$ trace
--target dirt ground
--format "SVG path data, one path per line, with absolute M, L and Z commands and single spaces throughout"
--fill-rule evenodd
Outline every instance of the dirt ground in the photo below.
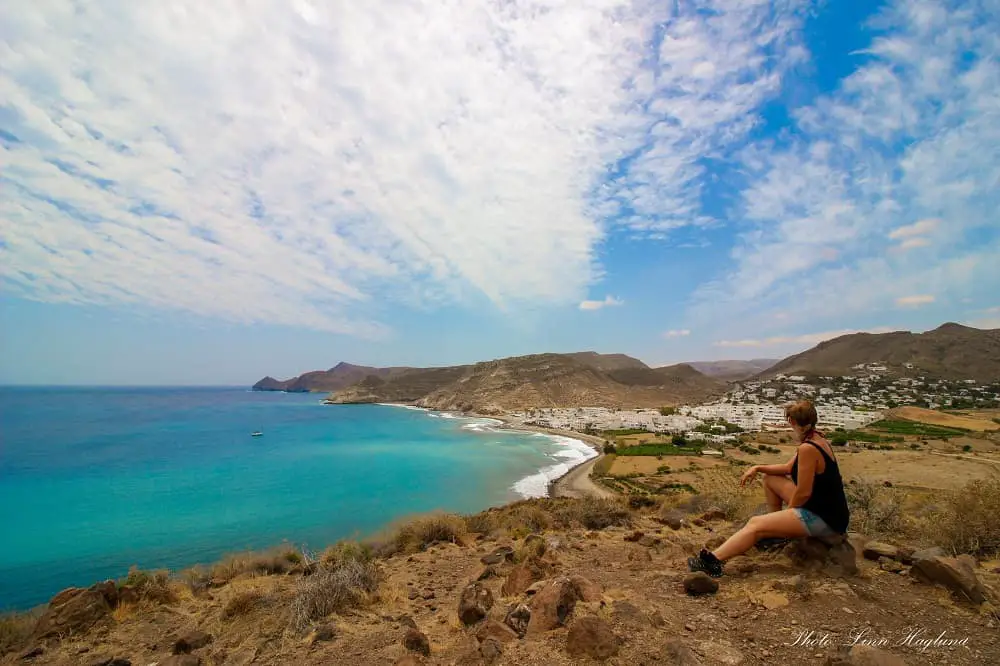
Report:
M 1000 430 L 1000 425 L 984 414 L 981 419 L 978 414 L 972 413 L 966 416 L 959 416 L 939 411 L 908 406 L 898 408 L 889 412 L 893 416 L 907 420 L 939 426 L 962 428 L 979 432 Z

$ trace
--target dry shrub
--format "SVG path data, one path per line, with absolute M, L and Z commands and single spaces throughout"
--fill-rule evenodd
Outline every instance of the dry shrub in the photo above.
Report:
M 116 623 L 121 623 L 133 619 L 137 617 L 139 608 L 136 604 L 130 603 L 119 603 L 112 612 L 112 617 Z
M 628 525 L 631 521 L 630 512 L 620 499 L 616 498 L 607 499 L 603 498 L 587 497 L 582 499 L 570 501 L 559 506 L 555 511 L 557 517 L 562 525 L 567 526 L 578 524 L 588 529 L 598 530 L 617 525 Z
M 349 561 L 356 561 L 365 562 L 370 561 L 373 557 L 373 551 L 371 546 L 354 541 L 343 540 L 325 549 L 320 557 L 320 562 L 326 565 L 338 566 Z
M 850 520 L 852 530 L 874 537 L 898 537 L 903 533 L 904 529 L 902 500 L 898 491 L 892 488 L 887 488 L 881 484 L 863 478 L 845 486 L 846 494 L 851 515 Z
M 145 571 L 134 566 L 129 569 L 128 575 L 119 583 L 131 587 L 135 590 L 140 600 L 155 603 L 171 603 L 176 601 L 176 596 L 171 588 L 171 579 L 167 570 Z
M 311 575 L 303 578 L 297 583 L 295 595 L 291 606 L 293 627 L 296 631 L 305 632 L 311 624 L 332 613 L 367 603 L 378 589 L 383 579 L 383 575 L 377 563 L 372 561 L 365 562 L 348 559 L 338 566 L 322 565 Z
M 513 536 L 522 536 L 536 532 L 542 532 L 553 527 L 554 521 L 551 511 L 551 500 L 544 499 L 522 500 L 503 507 L 492 508 L 465 518 L 466 527 L 469 532 L 484 534 L 490 534 L 501 530 Z
M 1000 552 L 1000 478 L 971 481 L 964 488 L 945 497 L 940 520 L 935 521 L 935 533 L 939 545 L 957 554 L 966 553 L 982 556 L 993 556 Z
M 29 612 L 21 613 L 9 613 L 0 615 L 0 656 L 24 648 L 35 627 L 42 610 L 40 608 Z
M 200 593 L 206 589 L 212 576 L 211 570 L 203 565 L 196 565 L 180 572 L 179 575 L 180 580 L 187 585 L 191 592 L 196 595 Z
M 211 571 L 211 578 L 221 578 L 228 581 L 242 574 L 261 575 L 284 574 L 299 570 L 302 562 L 302 557 L 300 551 L 289 545 L 285 545 L 265 551 L 241 553 L 228 555 L 219 563 L 214 566 Z
M 547 550 L 547 544 L 544 539 L 538 538 L 534 538 L 523 543 L 515 550 L 514 557 L 514 561 L 518 563 L 535 561 L 541 558 Z
M 230 598 L 225 605 L 222 611 L 222 619 L 228 620 L 248 614 L 261 605 L 264 601 L 266 597 L 260 590 L 245 590 L 237 593 Z
M 454 543 L 467 532 L 465 520 L 459 515 L 438 513 L 413 518 L 399 524 L 385 541 L 375 543 L 375 550 L 379 555 L 386 556 L 398 553 L 412 553 L 426 549 L 429 545 L 440 542 L 449 542 Z

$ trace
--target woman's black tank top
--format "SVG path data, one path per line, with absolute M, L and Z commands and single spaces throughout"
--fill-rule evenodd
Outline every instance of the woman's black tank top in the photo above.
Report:
M 820 451 L 825 460 L 825 468 L 823 472 L 815 474 L 811 496 L 801 508 L 805 509 L 819 516 L 832 529 L 842 534 L 846 533 L 849 522 L 849 511 L 842 478 L 837 461 L 832 457 L 820 446 L 812 441 L 808 440 L 804 443 L 811 444 Z M 797 485 L 798 461 L 797 454 L 791 470 L 791 478 Z

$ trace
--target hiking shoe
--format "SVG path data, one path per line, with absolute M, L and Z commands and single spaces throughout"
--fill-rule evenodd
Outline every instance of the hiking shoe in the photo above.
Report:
M 695 572 L 701 571 L 712 577 L 720 577 L 723 573 L 723 563 L 715 557 L 713 553 L 703 548 L 699 553 L 697 557 L 692 557 L 688 559 L 688 564 L 690 571 Z
M 762 539 L 756 543 L 756 549 L 761 552 L 778 550 L 779 549 L 790 542 L 791 540 L 787 538 L 773 537 L 775 538 L 766 538 Z

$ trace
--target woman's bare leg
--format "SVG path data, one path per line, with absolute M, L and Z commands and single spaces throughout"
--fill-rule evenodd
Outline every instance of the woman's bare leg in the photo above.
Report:
M 773 475 L 765 475 L 763 479 L 765 494 L 769 512 L 776 512 L 781 510 L 783 505 L 788 505 L 795 490 L 795 484 L 789 477 Z
M 752 517 L 744 527 L 726 541 L 712 553 L 722 562 L 741 554 L 753 547 L 756 542 L 763 538 L 782 537 L 790 538 L 807 536 L 806 529 L 796 510 L 786 509 L 767 514 Z

